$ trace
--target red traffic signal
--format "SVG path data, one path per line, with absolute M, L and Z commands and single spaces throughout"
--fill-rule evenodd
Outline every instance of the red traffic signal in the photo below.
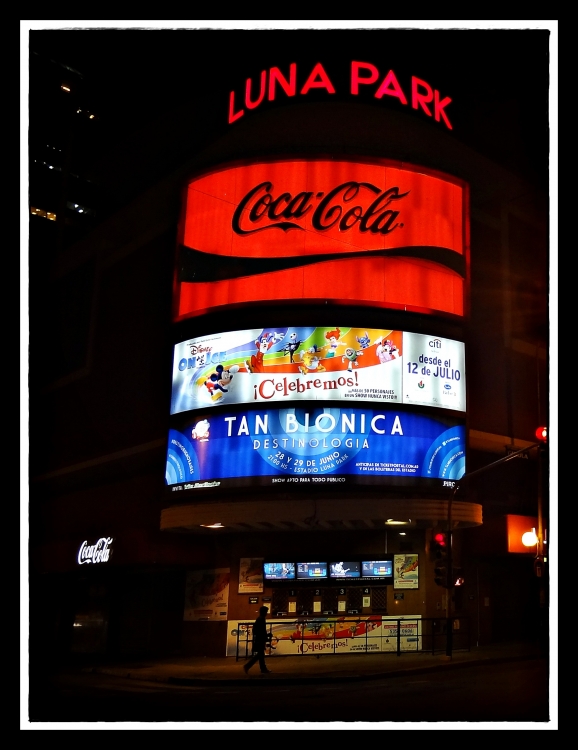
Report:
M 435 533 L 433 539 L 435 543 L 438 547 L 446 547 L 447 545 L 446 534 L 441 532 L 437 532 L 439 533 Z
M 547 441 L 548 433 L 548 428 L 545 426 L 541 426 L 536 429 L 535 434 L 536 438 L 540 441 L 544 443 L 548 442 Z

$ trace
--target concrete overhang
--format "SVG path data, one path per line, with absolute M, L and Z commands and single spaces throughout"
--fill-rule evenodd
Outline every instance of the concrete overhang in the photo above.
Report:
M 428 528 L 447 521 L 449 499 L 423 499 L 383 500 L 356 498 L 303 499 L 231 501 L 195 503 L 172 506 L 161 511 L 161 531 L 189 533 L 208 533 L 286 531 L 335 531 L 383 529 L 389 519 L 406 520 L 409 527 Z M 482 505 L 453 500 L 451 510 L 453 528 L 464 528 L 482 525 Z M 222 524 L 222 529 L 208 529 L 202 525 Z

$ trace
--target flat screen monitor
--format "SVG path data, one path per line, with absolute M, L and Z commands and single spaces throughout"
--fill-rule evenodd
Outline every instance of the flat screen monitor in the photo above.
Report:
M 295 563 L 291 562 L 266 562 L 263 567 L 264 576 L 264 580 L 268 581 L 281 580 L 295 580 Z
M 385 578 L 393 578 L 393 560 L 388 560 L 362 561 L 362 576 L 367 577 L 384 579 Z
M 327 571 L 328 567 L 326 562 L 298 562 L 296 566 L 297 571 L 296 574 L 297 579 L 302 580 L 326 579 L 328 575 Z
M 337 561 L 335 562 L 330 562 L 329 567 L 329 574 L 330 578 L 357 578 L 361 576 L 361 565 L 359 561 Z

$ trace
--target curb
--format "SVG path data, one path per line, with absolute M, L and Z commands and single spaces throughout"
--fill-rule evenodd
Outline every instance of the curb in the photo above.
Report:
M 353 682 L 377 680 L 398 677 L 410 674 L 424 674 L 432 671 L 436 672 L 448 669 L 464 668 L 489 664 L 505 663 L 533 659 L 546 658 L 539 654 L 528 653 L 518 655 L 481 657 L 467 660 L 439 662 L 421 666 L 408 666 L 381 672 L 324 675 L 320 676 L 282 676 L 271 678 L 261 678 L 261 675 L 217 678 L 199 677 L 186 677 L 150 675 L 144 675 L 134 671 L 122 671 L 118 669 L 104 668 L 90 668 L 85 671 L 95 674 L 103 674 L 128 679 L 151 682 L 161 682 L 176 686 L 188 686 L 195 687 L 215 685 L 229 686 L 240 685 L 262 685 L 265 681 L 277 685 L 305 685 L 309 684 L 320 685 L 336 682 Z

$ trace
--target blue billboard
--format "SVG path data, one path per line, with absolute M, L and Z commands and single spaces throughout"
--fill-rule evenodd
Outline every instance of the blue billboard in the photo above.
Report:
M 366 409 L 325 407 L 258 410 L 224 413 L 184 414 L 169 432 L 165 481 L 171 492 L 254 486 L 284 487 L 288 484 L 303 483 L 331 486 L 350 484 L 440 488 L 452 487 L 465 472 L 466 432 L 463 420 L 434 417 L 420 413 L 407 413 L 394 408 Z

